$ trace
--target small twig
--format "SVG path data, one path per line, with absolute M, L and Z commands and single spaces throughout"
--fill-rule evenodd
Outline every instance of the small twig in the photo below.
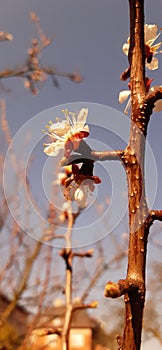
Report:
M 81 76 L 77 73 L 70 73 L 58 71 L 55 68 L 46 66 L 42 66 L 40 62 L 40 56 L 44 48 L 45 48 L 51 44 L 51 40 L 45 35 L 42 28 L 40 24 L 39 17 L 33 12 L 31 12 L 31 20 L 35 23 L 38 33 L 39 40 L 37 39 L 32 39 L 32 42 L 31 46 L 28 50 L 28 56 L 26 62 L 22 65 L 18 67 L 11 69 L 6 69 L 0 72 L 0 79 L 4 78 L 15 77 L 20 77 L 25 79 L 24 83 L 25 87 L 30 89 L 31 93 L 34 95 L 38 94 L 39 90 L 37 89 L 36 84 L 43 82 L 47 79 L 48 76 L 51 76 L 54 86 L 58 87 L 59 85 L 55 76 L 68 78 L 74 82 L 79 83 L 83 80 Z M 12 36 L 8 33 L 0 32 L 0 40 L 5 40 L 11 40 Z M 2 39 L 1 38 L 1 34 L 5 34 L 2 35 Z
M 75 252 L 76 253 L 72 252 L 72 258 L 77 257 L 83 258 L 86 257 L 91 258 L 93 255 L 94 251 L 95 250 L 91 249 L 86 252 L 77 252 L 79 253 Z
M 150 213 L 150 220 L 151 224 L 156 220 L 162 221 L 162 210 L 151 210 Z
M 93 309 L 97 307 L 98 306 L 98 302 L 97 301 L 93 301 L 87 304 L 81 304 L 73 305 L 73 311 L 76 310 L 85 309 L 92 308 Z
M 7 32 L 1 31 L 0 32 L 0 41 L 12 41 L 13 39 L 13 35 Z
M 158 89 L 154 91 L 149 93 L 146 98 L 144 103 L 146 107 L 147 106 L 148 106 L 153 109 L 155 105 L 155 101 L 156 102 L 161 99 L 162 99 L 162 87 L 159 87 Z
M 114 160 L 118 160 L 118 161 L 123 159 L 124 157 L 124 150 L 118 150 L 110 151 L 107 150 L 99 152 L 97 151 L 93 151 L 91 152 L 91 156 L 94 161 L 99 161 Z
M 111 151 L 107 150 L 101 151 L 96 151 L 92 150 L 89 152 L 84 154 L 84 153 L 80 155 L 81 154 L 77 154 L 71 155 L 69 159 L 67 161 L 67 158 L 63 158 L 60 162 L 60 165 L 64 166 L 74 164 L 82 163 L 87 159 L 94 161 L 100 161 L 113 160 L 122 161 L 124 164 L 124 150 L 117 150 Z

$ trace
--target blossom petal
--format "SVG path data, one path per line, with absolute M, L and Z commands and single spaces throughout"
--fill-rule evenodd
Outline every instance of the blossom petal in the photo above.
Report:
M 147 45 L 152 45 L 154 41 L 155 41 L 157 36 L 158 26 L 154 24 L 145 24 L 144 30 L 145 34 L 145 43 L 149 44 Z
M 154 107 L 153 111 L 158 112 L 162 111 L 162 100 L 160 100 L 155 103 L 155 107 Z
M 49 131 L 52 134 L 50 135 L 56 136 L 53 134 L 59 135 L 57 136 L 62 136 L 66 134 L 69 130 L 69 125 L 67 121 L 68 120 L 64 120 L 61 122 L 53 123 L 48 127 Z
M 74 197 L 74 198 L 77 202 L 81 202 L 83 200 L 84 196 L 84 194 L 82 190 L 78 187 L 75 192 Z
M 79 113 L 77 117 L 77 129 L 81 129 L 79 130 L 82 131 L 82 129 L 85 125 L 87 120 L 88 112 L 88 108 L 82 108 Z
M 120 92 L 119 95 L 119 101 L 121 104 L 125 102 L 128 98 L 130 95 L 130 91 L 128 90 L 124 90 Z
M 129 43 L 124 43 L 122 47 L 122 50 L 125 54 L 126 55 L 128 56 L 129 48 L 130 44 L 129 46 Z
M 64 142 L 56 141 L 57 142 L 52 142 L 52 143 L 47 145 L 44 149 L 44 153 L 45 153 L 49 156 L 57 156 L 60 150 L 63 149 L 64 149 Z

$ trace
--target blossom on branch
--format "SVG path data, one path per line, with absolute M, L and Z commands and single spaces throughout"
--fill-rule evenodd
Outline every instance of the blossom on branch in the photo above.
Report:
M 55 185 L 59 185 L 63 187 L 63 191 L 66 202 L 63 204 L 63 208 L 62 208 L 65 213 L 64 218 L 68 217 L 67 216 L 68 206 L 68 202 L 72 202 L 76 204 L 77 206 L 77 210 L 80 210 L 85 208 L 88 204 L 89 198 L 93 193 L 95 189 L 95 185 L 101 183 L 101 181 L 99 177 L 98 176 L 94 176 L 92 170 L 92 162 L 93 161 L 85 159 L 86 164 L 86 168 L 90 170 L 86 172 L 88 173 L 84 175 L 84 164 L 82 164 L 79 168 L 79 166 L 75 164 L 68 166 L 63 167 L 63 172 L 59 172 L 57 176 L 57 179 L 52 183 Z M 90 162 L 90 166 L 88 168 L 88 162 Z
M 162 53 L 162 51 L 159 51 L 160 48 L 162 44 L 162 42 L 156 43 L 158 44 L 153 45 L 156 40 L 157 40 L 161 33 L 159 32 L 158 34 L 158 26 L 154 24 L 145 24 L 144 28 L 145 42 L 145 49 L 146 63 L 146 67 L 150 70 L 154 70 L 158 69 L 158 59 L 155 57 L 154 56 L 159 53 Z M 130 44 L 130 37 L 128 37 L 127 42 L 123 44 L 122 49 L 124 53 L 128 56 Z
M 65 188 L 64 193 L 65 198 L 70 201 L 75 201 L 79 208 L 81 209 L 85 208 L 88 204 L 89 195 L 90 197 L 93 193 L 95 189 L 95 184 L 97 184 L 101 182 L 101 181 L 98 177 L 94 177 L 88 178 L 84 177 L 80 178 L 79 177 L 72 180 L 70 184 Z
M 51 122 L 46 127 L 49 131 L 45 133 L 53 138 L 53 142 L 43 145 L 45 146 L 44 151 L 48 156 L 57 156 L 60 150 L 64 148 L 64 157 L 68 158 L 72 151 L 77 150 L 82 139 L 86 138 L 89 134 L 89 128 L 86 124 L 88 113 L 88 108 L 82 108 L 78 114 L 70 112 L 67 110 L 63 110 L 65 120 L 60 122 L 59 120 L 55 123 Z
M 65 182 L 65 186 L 64 195 L 66 199 L 71 201 L 75 201 L 79 207 L 81 209 L 85 208 L 88 204 L 88 197 L 92 195 L 95 189 L 95 184 L 98 184 L 102 182 L 98 176 L 93 176 L 93 163 L 91 160 L 85 159 L 86 167 L 83 161 L 83 163 L 80 168 L 77 164 L 72 165 L 72 175 Z M 90 170 L 85 174 L 84 171 L 85 167 Z
M 119 96 L 119 101 L 122 105 L 126 100 L 128 100 L 127 104 L 124 110 L 124 114 L 128 114 L 128 111 L 130 107 L 131 103 L 131 96 L 130 98 L 131 91 L 129 90 L 122 90 L 124 91 L 120 91 Z M 146 91 L 147 93 L 156 91 L 157 90 L 162 87 L 162 86 L 154 86 L 150 87 L 151 83 L 153 80 L 154 79 L 150 79 L 146 78 L 145 81 L 146 87 Z M 162 100 L 160 100 L 155 103 L 155 107 L 153 109 L 154 112 L 160 112 L 162 109 Z M 130 88 L 130 84 L 128 84 L 129 89 Z

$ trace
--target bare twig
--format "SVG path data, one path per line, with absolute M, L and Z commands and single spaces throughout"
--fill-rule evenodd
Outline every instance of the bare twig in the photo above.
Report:
M 32 94 L 36 95 L 39 91 L 37 87 L 37 84 L 46 80 L 48 76 L 51 76 L 53 82 L 56 87 L 60 86 L 59 85 L 56 77 L 63 77 L 68 78 L 74 82 L 79 83 L 82 81 L 82 77 L 77 73 L 70 73 L 57 71 L 54 67 L 45 66 L 41 65 L 40 61 L 40 57 L 43 50 L 45 48 L 51 44 L 50 40 L 44 33 L 42 29 L 40 24 L 39 17 L 33 12 L 31 12 L 31 20 L 35 23 L 38 33 L 39 39 L 33 39 L 31 46 L 28 50 L 28 56 L 26 62 L 20 66 L 12 69 L 6 69 L 0 72 L 0 79 L 12 77 L 20 77 L 24 79 L 24 84 L 27 89 L 28 87 Z M 6 38 L 11 38 L 11 34 L 7 36 L 6 32 Z

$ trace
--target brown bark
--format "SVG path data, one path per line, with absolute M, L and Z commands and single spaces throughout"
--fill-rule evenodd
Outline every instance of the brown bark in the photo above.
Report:
M 146 94 L 145 89 L 145 63 L 144 40 L 144 0 L 129 0 L 130 10 L 130 48 L 129 52 L 130 72 L 131 94 L 131 126 L 129 143 L 124 156 L 127 178 L 128 190 L 129 224 L 129 242 L 128 257 L 127 282 L 130 287 L 127 294 L 125 294 L 125 327 L 122 346 L 123 349 L 139 350 L 141 342 L 142 322 L 145 297 L 145 270 L 146 262 L 147 240 L 149 227 L 147 222 L 147 218 L 149 214 L 145 196 L 144 169 L 145 143 L 145 137 L 147 133 L 147 127 L 149 119 L 143 109 Z
M 119 280 L 118 283 L 108 282 L 105 288 L 105 296 L 115 298 L 124 295 L 125 305 L 125 327 L 122 339 L 121 349 L 126 350 L 139 350 L 141 343 L 142 323 L 145 298 L 145 280 L 147 241 L 150 226 L 153 224 L 154 220 L 162 220 L 162 210 L 149 210 L 145 195 L 145 176 L 144 172 L 145 150 L 145 139 L 147 135 L 147 129 L 150 117 L 156 101 L 162 97 L 162 88 L 146 96 L 145 79 L 145 57 L 144 34 L 144 0 L 129 0 L 130 14 L 130 33 L 129 66 L 131 97 L 131 121 L 129 142 L 124 152 L 120 151 L 120 157 L 125 166 L 126 176 L 127 176 L 128 194 L 129 226 L 129 239 L 127 275 L 125 280 Z

